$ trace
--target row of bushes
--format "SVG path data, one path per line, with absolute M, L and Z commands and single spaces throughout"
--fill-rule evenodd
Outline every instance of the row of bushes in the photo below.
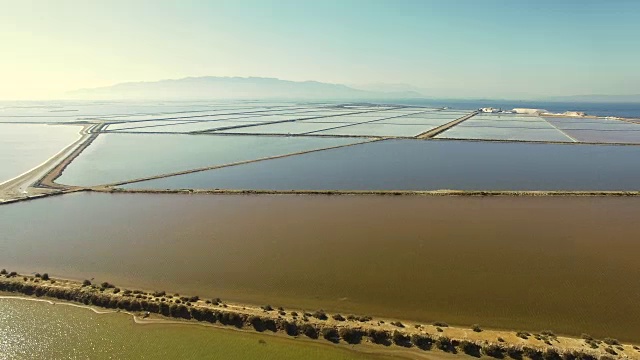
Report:
M 199 321 L 234 326 L 238 328 L 250 327 L 260 332 L 269 331 L 273 332 L 282 331 L 291 336 L 304 335 L 315 340 L 321 336 L 328 341 L 335 342 L 343 341 L 349 344 L 358 344 L 366 338 L 373 343 L 388 346 L 393 344 L 404 347 L 414 347 L 424 350 L 435 348 L 447 352 L 455 353 L 459 351 L 474 356 L 485 355 L 496 358 L 510 357 L 517 360 L 527 357 L 534 360 L 596 360 L 596 356 L 580 351 L 566 352 L 560 353 L 552 348 L 544 350 L 528 347 L 510 346 L 503 344 L 476 343 L 466 340 L 459 341 L 443 336 L 424 334 L 410 334 L 397 330 L 392 332 L 380 329 L 367 329 L 347 327 L 320 326 L 309 323 L 299 323 L 280 318 L 275 319 L 269 316 L 248 315 L 222 310 L 188 306 L 183 304 L 149 301 L 98 292 L 88 291 L 84 288 L 76 289 L 67 289 L 37 284 L 12 281 L 0 281 L 0 291 L 14 292 L 28 295 L 43 296 L 106 308 L 127 310 L 133 312 L 145 311 L 175 318 L 192 319 Z M 321 310 L 312 315 L 320 320 L 326 316 Z M 195 297 L 186 299 L 198 301 Z

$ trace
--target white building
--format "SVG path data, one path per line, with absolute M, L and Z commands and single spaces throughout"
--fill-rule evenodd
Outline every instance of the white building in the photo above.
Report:
M 543 109 L 523 108 L 515 108 L 514 107 L 513 112 L 519 114 L 523 114 L 538 115 L 542 113 L 548 113 L 548 111 Z
M 581 117 L 586 116 L 586 114 L 585 112 L 573 111 L 565 111 L 567 112 L 563 113 L 564 116 L 575 117 Z

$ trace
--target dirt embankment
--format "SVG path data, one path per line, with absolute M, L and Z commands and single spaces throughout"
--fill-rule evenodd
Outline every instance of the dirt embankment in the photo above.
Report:
M 164 194 L 205 194 L 214 195 L 218 194 L 231 195 L 250 195 L 254 194 L 287 195 L 362 195 L 385 196 L 436 196 L 487 197 L 492 196 L 525 197 L 567 197 L 571 196 L 582 197 L 631 197 L 640 196 L 640 191 L 478 191 L 456 190 L 427 190 L 423 191 L 407 190 L 294 190 L 254 190 L 212 189 L 130 189 L 116 188 L 108 186 L 99 186 L 84 190 L 89 191 L 119 193 Z
M 87 130 L 84 134 L 82 143 L 77 146 L 74 150 L 33 185 L 36 187 L 43 187 L 57 189 L 68 189 L 73 188 L 68 186 L 56 184 L 54 181 L 60 176 L 66 167 L 96 139 L 104 124 L 98 124 L 86 129 Z
M 444 323 L 424 324 L 363 316 L 328 314 L 321 310 L 311 312 L 273 307 L 266 305 L 261 307 L 223 302 L 219 299 L 204 300 L 194 296 L 169 295 L 164 292 L 150 292 L 120 289 L 109 283 L 92 284 L 88 281 L 81 283 L 69 280 L 52 279 L 47 275 L 26 276 L 4 271 L 0 275 L 0 291 L 30 296 L 62 300 L 97 307 L 128 311 L 136 315 L 139 322 L 157 322 L 170 318 L 174 320 L 199 322 L 232 327 L 243 330 L 255 331 L 324 340 L 335 343 L 379 345 L 380 352 L 398 351 L 403 353 L 412 352 L 417 356 L 428 351 L 441 351 L 451 353 L 462 353 L 477 357 L 511 358 L 520 360 L 526 357 L 535 360 L 575 360 L 640 359 L 640 347 L 629 344 L 621 344 L 615 339 L 595 340 L 585 335 L 582 339 L 558 336 L 549 331 L 534 333 L 483 329 L 475 324 L 471 329 L 451 327 Z

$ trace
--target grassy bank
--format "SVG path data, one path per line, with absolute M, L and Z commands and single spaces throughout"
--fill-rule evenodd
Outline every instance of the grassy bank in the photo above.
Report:
M 360 344 L 365 343 L 379 345 L 382 352 L 391 350 L 423 352 L 434 351 L 500 358 L 554 360 L 602 360 L 620 358 L 640 359 L 640 350 L 637 346 L 621 344 L 615 339 L 596 340 L 585 334 L 582 339 L 557 336 L 551 331 L 529 332 L 503 331 L 484 329 L 478 324 L 468 329 L 451 327 L 442 322 L 426 325 L 352 315 L 328 314 L 321 310 L 307 311 L 278 308 L 268 305 L 260 307 L 226 303 L 219 299 L 201 299 L 197 296 L 170 295 L 163 291 L 149 292 L 138 290 L 121 289 L 109 283 L 93 284 L 86 279 L 83 283 L 67 280 L 49 278 L 47 274 L 26 276 L 11 272 L 2 271 L 0 278 L 0 291 L 30 296 L 56 299 L 109 309 L 119 309 L 131 312 L 142 318 L 155 317 L 168 318 L 227 326 L 243 330 L 284 334 L 294 337 L 300 336 L 335 343 Z

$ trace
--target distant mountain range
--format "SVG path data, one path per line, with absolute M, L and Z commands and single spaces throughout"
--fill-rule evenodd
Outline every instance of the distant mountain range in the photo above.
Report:
M 414 91 L 391 91 L 387 92 L 356 89 L 345 85 L 308 81 L 301 82 L 282 80 L 274 78 L 250 77 L 215 77 L 207 76 L 149 82 L 130 82 L 118 84 L 112 86 L 78 90 L 68 93 L 69 97 L 85 99 L 164 99 L 189 100 L 196 99 L 200 100 L 215 99 L 290 99 L 301 100 L 305 99 L 324 100 L 352 100 L 414 98 L 420 98 L 424 95 Z
M 426 98 L 439 99 L 480 99 L 464 93 L 464 89 L 455 91 L 448 89 L 433 89 L 421 88 L 405 84 L 373 84 L 351 85 L 335 84 L 312 81 L 291 81 L 274 78 L 254 77 L 220 77 L 206 76 L 146 82 L 132 82 L 122 83 L 111 86 L 77 90 L 67 94 L 69 98 L 107 100 L 112 99 L 157 100 L 200 100 L 225 99 L 338 100 L 342 101 L 365 100 L 375 100 L 422 99 Z M 530 100 L 548 102 L 579 102 L 608 103 L 615 102 L 640 103 L 640 95 L 584 95 L 562 96 L 536 96 L 529 94 L 521 94 L 519 100 Z M 508 97 L 515 100 L 515 96 Z

